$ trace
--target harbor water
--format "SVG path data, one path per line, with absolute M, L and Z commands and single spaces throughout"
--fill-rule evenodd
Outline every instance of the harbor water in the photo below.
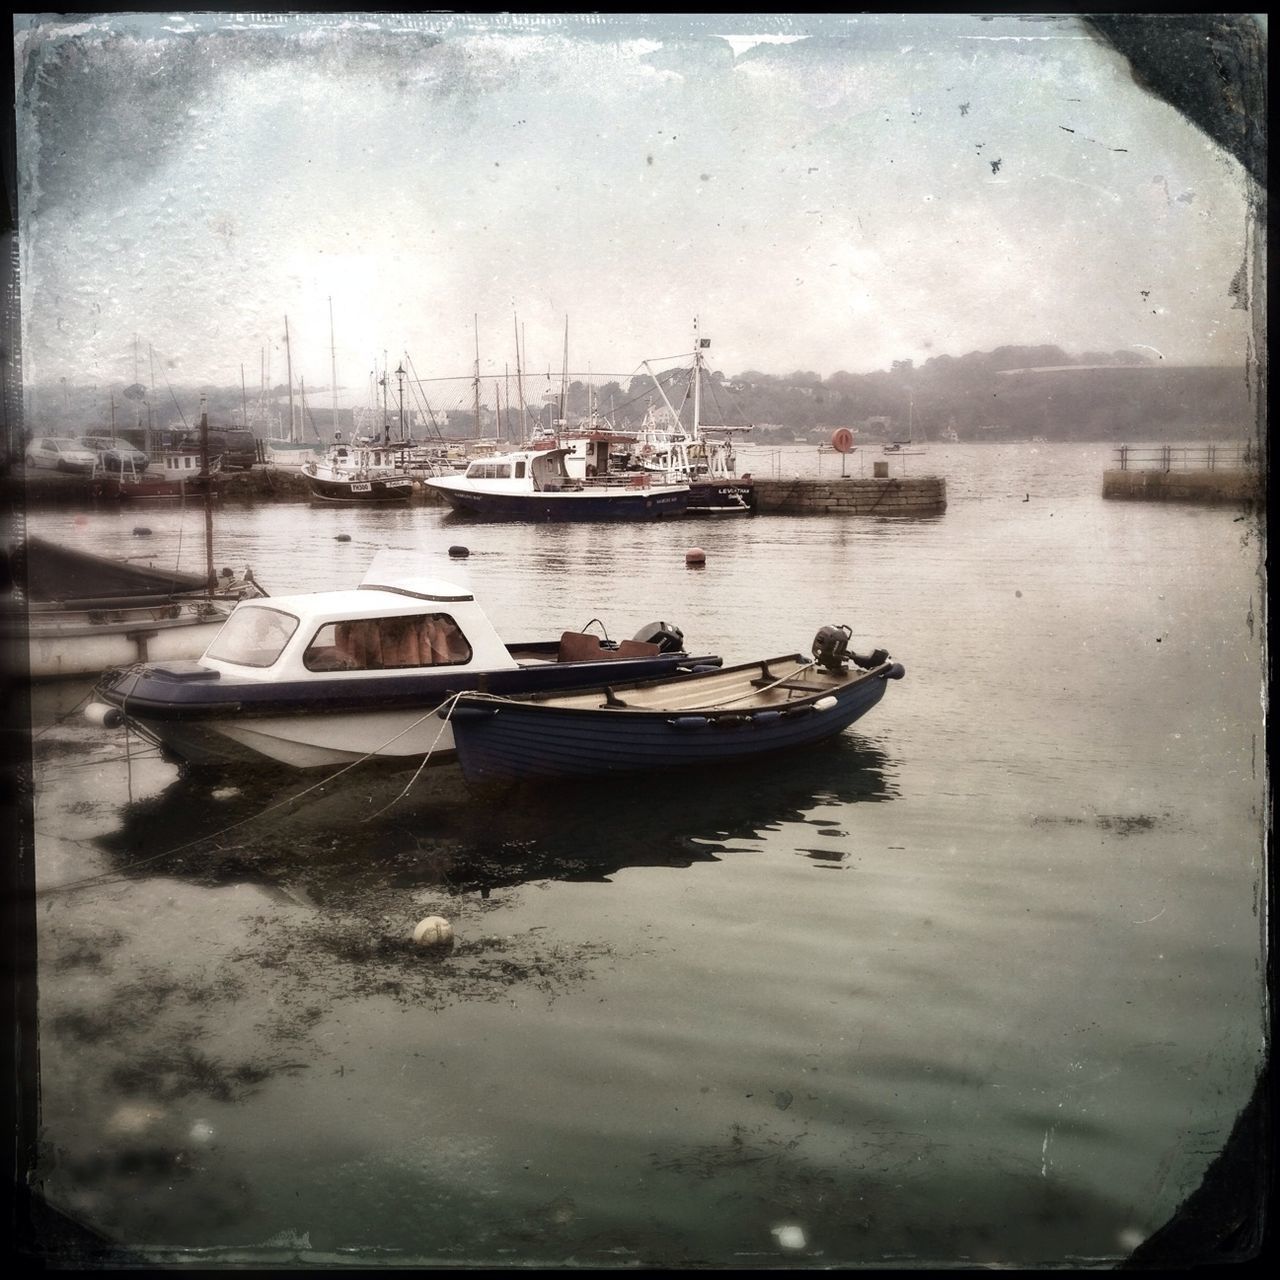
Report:
M 803 1267 L 977 1264 L 1051 1266 L 1118 1261 L 1169 1220 L 1219 1154 L 1264 1062 L 1264 809 L 1262 536 L 1255 518 L 1235 508 L 1103 500 L 1107 445 L 948 445 L 893 460 L 891 473 L 946 475 L 947 513 L 922 519 L 761 516 L 622 525 L 475 524 L 426 505 L 380 511 L 295 504 L 220 507 L 214 515 L 216 567 L 250 565 L 271 594 L 354 586 L 379 548 L 421 552 L 442 576 L 463 576 L 506 638 L 541 638 L 600 619 L 615 639 L 658 619 L 681 626 L 689 649 L 734 660 L 806 650 L 820 625 L 848 623 L 860 652 L 883 645 L 907 671 L 866 718 L 827 747 L 747 767 L 523 790 L 477 801 L 451 772 L 243 778 L 214 785 L 181 776 L 139 741 L 72 715 L 87 681 L 32 692 L 40 1092 L 39 1185 L 52 1206 L 148 1261 L 204 1264 Z M 203 568 L 203 512 L 174 506 L 29 513 L 28 532 L 90 550 Z M 743 450 L 740 464 L 761 474 L 840 474 L 841 457 L 799 448 Z M 431 914 L 453 923 L 452 951 L 415 949 L 414 924 Z

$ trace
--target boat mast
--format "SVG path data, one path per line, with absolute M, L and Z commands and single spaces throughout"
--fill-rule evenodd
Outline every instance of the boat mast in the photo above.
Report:
M 382 392 L 383 442 L 384 446 L 389 443 L 389 426 L 387 416 L 387 401 L 386 354 L 384 350 L 384 359 L 380 381 Z
M 399 421 L 399 436 L 402 443 L 405 437 L 404 425 L 403 381 L 405 376 L 405 372 L 402 361 L 398 366 L 395 372 L 398 379 Z
M 566 315 L 564 342 L 562 370 L 561 391 L 559 406 L 559 418 L 556 431 L 557 443 L 559 442 L 559 429 L 566 425 L 567 391 L 568 339 L 568 319 Z
M 146 452 L 150 455 L 152 447 L 152 404 L 154 397 L 154 356 L 153 347 L 149 343 L 150 390 L 147 402 L 148 420 L 144 440 Z
M 332 298 L 329 297 L 329 312 L 331 336 L 331 406 L 332 424 L 331 431 L 335 434 L 338 430 L 336 368 L 336 350 L 334 340 L 334 326 L 333 321 Z
M 473 384 L 474 392 L 474 409 L 476 437 L 481 438 L 480 393 L 480 371 L 478 340 L 478 313 L 473 318 L 475 334 L 475 360 Z
M 523 443 L 527 436 L 527 426 L 526 409 L 523 391 L 521 354 L 520 347 L 520 336 L 517 317 L 513 314 L 513 326 L 515 330 L 517 370 L 517 387 L 521 416 L 521 442 Z
M 242 362 L 240 367 L 242 386 L 242 425 L 248 430 L 249 423 L 247 409 L 247 393 L 246 389 L 244 367 Z
M 701 394 L 702 348 L 704 340 L 699 338 L 697 317 L 694 317 L 694 334 L 695 342 L 693 379 L 693 427 L 692 436 L 695 441 L 700 438 L 700 406 Z
M 217 582 L 214 567 L 213 550 L 212 495 L 212 482 L 209 471 L 208 436 L 208 425 L 206 399 L 202 395 L 200 405 L 201 413 L 200 436 L 201 476 L 204 489 L 204 516 L 207 584 L 211 592 L 216 588 Z
M 289 408 L 290 421 L 288 438 L 291 443 L 297 443 L 297 437 L 295 433 L 293 396 L 292 387 L 291 352 L 287 316 L 285 315 L 285 334 L 287 365 Z

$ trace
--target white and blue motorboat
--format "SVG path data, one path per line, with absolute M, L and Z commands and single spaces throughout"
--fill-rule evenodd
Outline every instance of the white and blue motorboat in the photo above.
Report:
M 98 724 L 123 725 L 159 746 L 167 759 L 191 766 L 219 767 L 273 763 L 299 769 L 344 765 L 364 760 L 444 763 L 453 758 L 452 733 L 433 714 L 457 692 L 475 689 L 510 695 L 594 685 L 608 679 L 629 680 L 720 663 L 719 657 L 687 655 L 679 628 L 666 623 L 650 623 L 632 639 L 615 642 L 585 631 L 566 631 L 551 639 L 508 645 L 499 636 L 470 589 L 382 551 L 355 589 L 269 597 L 239 604 L 198 660 L 139 663 L 105 673 L 86 712 Z
M 514 451 L 473 460 L 463 475 L 426 479 L 424 485 L 442 494 L 455 511 L 488 519 L 546 521 L 644 521 L 684 515 L 689 503 L 689 483 L 641 472 L 623 476 L 604 472 L 608 444 L 603 445 L 604 459 L 597 473 L 573 477 L 565 466 L 570 448 Z
M 880 648 L 866 657 L 848 652 L 849 627 L 822 627 L 807 658 L 797 653 L 725 667 L 628 682 L 611 681 L 588 690 L 507 697 L 492 690 L 463 693 L 437 713 L 451 725 L 460 766 L 468 781 L 481 786 L 675 769 L 729 763 L 812 745 L 836 736 L 872 709 L 883 697 L 889 680 L 902 678 L 905 669 Z

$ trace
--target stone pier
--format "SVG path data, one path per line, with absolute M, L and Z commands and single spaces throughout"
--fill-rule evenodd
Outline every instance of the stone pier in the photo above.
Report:
M 754 478 L 758 514 L 827 514 L 832 515 L 925 516 L 940 515 L 946 511 L 946 482 L 942 476 L 898 477 L 836 477 Z

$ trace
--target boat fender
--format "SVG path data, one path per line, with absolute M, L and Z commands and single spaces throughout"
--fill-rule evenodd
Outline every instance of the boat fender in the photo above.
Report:
M 719 670 L 719 666 L 715 664 L 703 663 L 694 665 L 690 670 L 694 674 L 708 673 Z M 679 668 L 683 670 L 687 668 Z
M 781 719 L 782 715 L 781 711 L 774 709 L 767 709 L 755 712 L 751 719 L 754 724 L 767 724 L 777 720 Z
M 84 710 L 84 716 L 92 723 L 108 728 L 117 728 L 123 723 L 123 716 L 120 710 L 113 706 L 95 701 L 88 704 Z
M 691 715 L 674 717 L 668 722 L 674 727 L 681 730 L 693 730 L 705 728 L 711 722 L 704 716 Z
M 900 663 L 894 662 L 885 673 L 884 678 L 897 680 L 903 678 L 905 674 L 905 667 Z
M 813 707 L 815 711 L 824 711 L 838 706 L 838 699 L 833 695 L 825 695 L 813 703 Z

